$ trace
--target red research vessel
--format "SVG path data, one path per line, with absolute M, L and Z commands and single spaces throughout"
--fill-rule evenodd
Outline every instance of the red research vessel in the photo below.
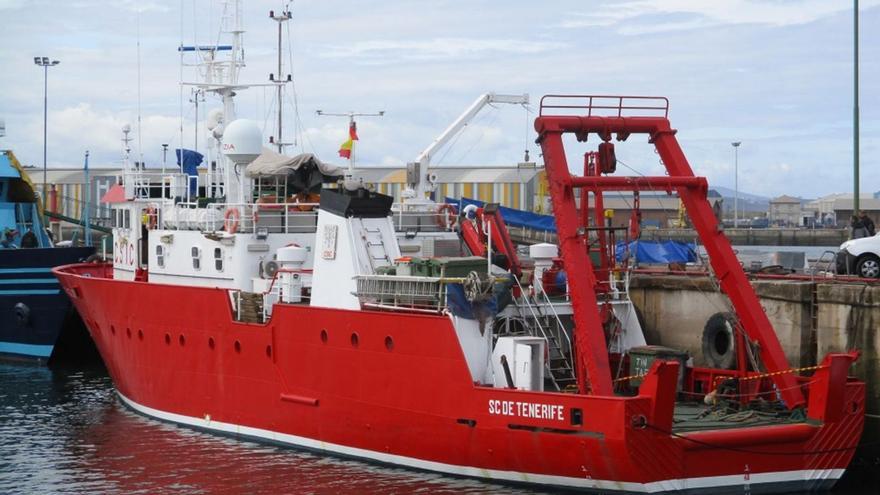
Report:
M 602 492 L 673 493 L 770 493 L 829 489 L 844 472 L 858 442 L 864 422 L 864 384 L 847 376 L 856 354 L 830 354 L 806 377 L 790 369 L 774 332 L 707 201 L 707 181 L 692 172 L 669 124 L 665 99 L 545 96 L 535 126 L 545 161 L 572 315 L 567 329 L 573 370 L 571 386 L 546 390 L 555 341 L 545 333 L 505 334 L 499 330 L 505 296 L 515 305 L 533 296 L 539 283 L 507 259 L 508 272 L 474 265 L 474 258 L 446 259 L 433 272 L 400 255 L 389 197 L 365 191 L 323 190 L 316 211 L 296 211 L 315 217 L 315 223 L 294 235 L 259 228 L 267 218 L 260 204 L 227 204 L 224 226 L 170 227 L 175 203 L 135 194 L 115 204 L 118 222 L 115 263 L 70 265 L 53 270 L 85 321 L 124 403 L 147 416 L 206 430 L 388 464 L 497 481 Z M 656 359 L 634 377 L 614 372 L 633 359 L 626 351 L 609 351 L 606 277 L 614 276 L 605 252 L 591 259 L 591 239 L 610 235 L 602 220 L 602 192 L 649 190 L 678 193 L 709 255 L 715 275 L 739 317 L 735 323 L 742 356 L 737 370 L 694 368 L 683 361 Z M 664 177 L 615 177 L 614 140 L 646 139 L 654 146 L 668 172 Z M 563 134 L 600 142 L 582 177 L 570 174 L 563 143 Z M 208 269 L 260 271 L 252 276 L 208 277 Z M 193 273 L 168 273 L 181 260 L 196 267 Z M 738 414 L 716 415 L 720 400 L 738 409 Z M 222 253 L 195 263 L 197 238 L 199 253 Z M 576 202 L 576 189 L 593 201 Z M 285 226 L 295 215 L 284 210 Z M 502 251 L 511 247 L 501 234 Z

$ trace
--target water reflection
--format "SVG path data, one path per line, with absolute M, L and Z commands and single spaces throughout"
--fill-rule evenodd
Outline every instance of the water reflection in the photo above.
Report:
M 102 369 L 66 370 L 0 364 L 0 481 L 0 493 L 102 493 L 106 494 L 299 493 L 451 494 L 468 493 L 537 493 L 476 481 L 368 464 L 217 436 L 148 419 L 128 410 L 115 398 L 110 381 Z

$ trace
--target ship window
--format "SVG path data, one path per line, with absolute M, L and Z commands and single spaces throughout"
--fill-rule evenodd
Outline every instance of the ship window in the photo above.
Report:
M 157 245 L 156 248 L 156 256 L 157 266 L 159 267 L 163 267 L 165 266 L 164 259 L 164 247 L 161 245 Z
M 130 210 L 125 209 L 127 210 L 123 210 L 123 228 L 127 229 L 131 228 L 130 217 Z
M 200 268 L 200 259 L 201 251 L 199 247 L 193 246 L 191 250 L 192 260 L 192 264 L 194 269 L 199 270 Z
M 223 254 L 221 248 L 214 248 L 214 257 L 215 267 L 216 271 L 223 271 Z
M 111 227 L 116 227 L 118 226 L 118 222 L 117 218 L 118 210 L 116 209 L 111 209 L 111 216 L 110 214 L 111 222 Z

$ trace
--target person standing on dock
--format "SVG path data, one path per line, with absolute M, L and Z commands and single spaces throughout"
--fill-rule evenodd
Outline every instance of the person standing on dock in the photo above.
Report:
M 851 230 L 852 228 L 851 237 L 853 239 L 857 239 L 867 237 L 867 230 L 861 217 L 854 214 L 851 219 Z
M 867 212 L 862 209 L 859 213 L 859 218 L 866 232 L 866 236 L 874 236 L 876 232 L 875 231 L 875 224 L 867 214 Z

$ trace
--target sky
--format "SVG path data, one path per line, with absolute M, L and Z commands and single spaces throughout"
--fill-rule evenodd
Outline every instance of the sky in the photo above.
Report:
M 503 105 L 483 111 L 450 146 L 437 154 L 435 165 L 509 166 L 522 161 L 526 148 L 541 163 L 532 123 L 540 97 L 545 94 L 661 95 L 670 98 L 669 117 L 694 171 L 714 185 L 735 187 L 733 141 L 742 141 L 738 156 L 739 190 L 766 196 L 790 195 L 808 198 L 852 190 L 853 42 L 853 2 L 842 0 L 629 0 L 530 1 L 434 0 L 430 2 L 302 0 L 294 2 L 244 1 L 245 57 L 240 82 L 265 83 L 276 64 L 277 25 L 267 14 L 288 7 L 294 18 L 284 27 L 284 74 L 292 73 L 295 85 L 284 94 L 285 138 L 296 138 L 288 153 L 312 152 L 325 161 L 345 165 L 336 151 L 348 132 L 345 118 L 316 116 L 316 112 L 385 112 L 385 116 L 359 118 L 358 165 L 402 166 L 411 161 L 482 93 L 530 94 L 530 107 Z M 48 167 L 80 167 L 87 149 L 92 167 L 121 165 L 123 125 L 132 125 L 132 150 L 151 166 L 162 165 L 162 143 L 180 147 L 183 113 L 183 147 L 193 148 L 196 116 L 187 88 L 181 106 L 179 45 L 216 43 L 222 2 L 218 0 L 176 1 L 0 0 L 0 68 L 0 118 L 6 121 L 7 136 L 0 139 L 0 148 L 11 148 L 24 164 L 42 166 L 43 70 L 33 64 L 33 56 L 47 56 L 62 62 L 48 71 Z M 860 1 L 861 191 L 880 190 L 880 0 Z M 241 91 L 236 100 L 238 116 L 256 121 L 267 137 L 273 134 L 275 99 L 271 89 L 260 86 Z M 617 144 L 617 157 L 636 174 L 662 174 L 663 167 L 644 137 Z M 199 149 L 205 151 L 205 111 L 220 107 L 218 98 L 208 94 L 199 111 Z M 572 171 L 580 168 L 580 155 L 597 144 L 595 139 L 567 150 Z M 185 68 L 185 81 L 195 80 L 193 69 Z

